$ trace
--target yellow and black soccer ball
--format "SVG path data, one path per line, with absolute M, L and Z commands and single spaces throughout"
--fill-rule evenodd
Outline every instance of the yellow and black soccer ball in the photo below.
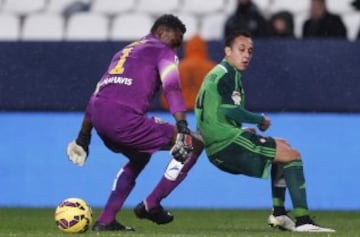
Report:
M 55 213 L 55 222 L 58 228 L 62 231 L 66 233 L 81 233 L 87 231 L 92 222 L 93 218 L 92 209 L 83 199 L 79 198 L 67 198 L 60 203 L 57 207 Z

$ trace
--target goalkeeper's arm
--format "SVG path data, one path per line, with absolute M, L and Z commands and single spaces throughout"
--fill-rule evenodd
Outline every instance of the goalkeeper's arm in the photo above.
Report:
M 76 140 L 76 143 L 79 145 L 88 153 L 88 147 L 90 143 L 91 139 L 91 133 L 93 126 L 89 118 L 85 115 L 84 116 L 80 131 Z

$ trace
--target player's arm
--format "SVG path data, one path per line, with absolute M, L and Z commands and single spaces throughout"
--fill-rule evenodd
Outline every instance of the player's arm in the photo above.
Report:
M 184 131 L 189 129 L 187 128 L 186 115 L 186 108 L 183 97 L 180 84 L 179 73 L 177 66 L 174 62 L 167 60 L 162 60 L 159 66 L 159 70 L 164 94 L 168 102 L 170 112 L 172 113 L 177 124 L 186 123 L 186 128 L 177 126 L 178 132 L 189 133 L 189 131 Z
M 261 115 L 254 113 L 251 112 L 245 109 L 240 106 L 238 106 L 227 104 L 222 104 L 221 107 L 223 113 L 226 117 L 236 121 L 236 122 L 240 124 L 245 123 L 258 124 L 262 125 L 265 121 L 265 117 Z
M 246 123 L 257 124 L 257 126 L 261 131 L 265 131 L 269 128 L 271 124 L 271 120 L 267 117 L 263 115 L 256 114 L 249 111 L 240 106 L 226 105 L 223 104 L 221 107 L 223 112 L 226 117 L 231 119 L 235 121 L 239 124 Z
M 168 103 L 170 112 L 173 114 L 175 121 L 176 119 L 177 135 L 176 140 L 174 146 L 170 150 L 171 155 L 177 160 L 183 163 L 188 159 L 193 149 L 192 144 L 192 139 L 190 134 L 190 130 L 186 119 L 186 108 L 183 97 L 180 84 L 179 73 L 176 63 L 170 60 L 161 60 L 158 66 L 162 83 L 163 91 Z
M 247 123 L 256 124 L 260 127 L 267 123 L 267 119 L 265 116 L 254 113 L 249 111 L 244 108 L 244 99 L 241 93 L 240 89 L 238 85 L 236 85 L 236 81 L 232 79 L 230 75 L 224 74 L 223 78 L 219 81 L 218 86 L 218 92 L 222 99 L 222 103 L 220 107 L 225 117 L 236 122 L 238 124 Z
M 164 95 L 168 103 L 170 112 L 172 113 L 177 121 L 185 119 L 183 115 L 175 115 L 176 112 L 186 112 L 186 108 L 184 100 L 181 89 L 179 72 L 176 63 L 170 60 L 161 60 L 158 66 L 161 80 L 162 82 L 162 87 Z

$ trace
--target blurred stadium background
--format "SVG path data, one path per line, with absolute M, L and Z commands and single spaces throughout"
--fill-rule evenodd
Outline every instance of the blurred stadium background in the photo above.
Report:
M 208 42 L 211 58 L 219 61 L 222 57 L 222 40 L 224 21 L 235 10 L 236 0 L 0 0 L 0 184 L 3 190 L 0 195 L 0 207 L 29 207 L 54 206 L 65 197 L 76 196 L 84 198 L 93 206 L 101 206 L 105 201 L 117 171 L 125 163 L 125 159 L 106 151 L 98 137 L 94 134 L 89 161 L 84 168 L 76 167 L 66 160 L 65 149 L 67 144 L 77 133 L 83 110 L 90 94 L 114 52 L 130 41 L 146 34 L 156 17 L 166 12 L 174 13 L 184 21 L 188 29 L 185 39 L 198 32 Z M 310 208 L 315 209 L 360 210 L 357 172 L 360 165 L 358 140 L 360 103 L 360 41 L 356 39 L 360 24 L 360 12 L 354 10 L 350 0 L 327 0 L 329 10 L 341 15 L 348 31 L 348 39 L 301 40 L 301 27 L 308 14 L 309 0 L 254 0 L 266 17 L 280 10 L 289 10 L 294 14 L 296 40 L 260 39 L 255 41 L 256 53 L 250 69 L 246 74 L 249 108 L 256 111 L 268 113 L 273 120 L 273 126 L 267 134 L 288 138 L 290 142 L 302 152 L 305 164 Z M 192 208 L 271 208 L 269 182 L 222 173 L 211 166 L 204 153 L 200 160 L 184 183 L 164 202 L 165 206 Z M 125 205 L 132 206 L 143 199 L 160 177 L 168 160 L 167 152 L 159 152 L 139 179 L 137 186 Z M 155 100 L 152 114 L 172 121 L 171 116 L 160 108 Z M 194 117 L 189 114 L 190 125 L 195 129 Z
M 136 39 L 147 33 L 149 28 L 152 24 L 154 18 L 166 12 L 170 12 L 179 16 L 186 24 L 188 28 L 187 38 L 198 32 L 205 40 L 221 40 L 223 35 L 223 26 L 227 17 L 234 12 L 238 0 L 206 0 L 179 0 L 169 0 L 165 1 L 159 0 L 87 0 L 0 0 L 0 40 L 21 40 L 25 41 L 38 40 L 55 41 L 94 40 L 98 41 L 115 40 L 129 40 Z M 295 21 L 295 35 L 301 39 L 301 30 L 304 20 L 308 17 L 309 7 L 309 0 L 291 1 L 287 0 L 253 0 L 266 17 L 282 10 L 287 10 L 293 13 Z M 355 40 L 360 26 L 360 15 L 351 4 L 352 0 L 326 0 L 329 11 L 340 15 L 347 27 L 349 40 Z

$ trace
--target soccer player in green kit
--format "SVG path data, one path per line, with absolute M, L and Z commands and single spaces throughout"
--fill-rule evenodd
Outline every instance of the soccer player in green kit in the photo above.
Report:
M 226 36 L 224 52 L 226 57 L 208 73 L 197 96 L 195 111 L 197 122 L 197 126 L 204 140 L 206 152 L 210 162 L 223 171 L 234 174 L 240 174 L 260 178 L 268 178 L 268 167 L 271 166 L 271 182 L 273 205 L 273 211 L 268 220 L 269 225 L 296 232 L 336 232 L 332 229 L 320 227 L 310 217 L 307 202 L 302 160 L 299 152 L 291 147 L 286 140 L 277 138 L 263 136 L 256 134 L 256 128 L 243 128 L 241 124 L 246 123 L 256 124 L 260 131 L 266 131 L 272 122 L 268 117 L 247 111 L 245 107 L 245 95 L 242 83 L 242 72 L 246 70 L 253 56 L 253 42 L 249 34 L 242 32 L 233 32 Z M 288 216 L 284 205 L 286 188 L 288 188 L 294 209 L 292 212 L 296 220 L 294 221 Z

